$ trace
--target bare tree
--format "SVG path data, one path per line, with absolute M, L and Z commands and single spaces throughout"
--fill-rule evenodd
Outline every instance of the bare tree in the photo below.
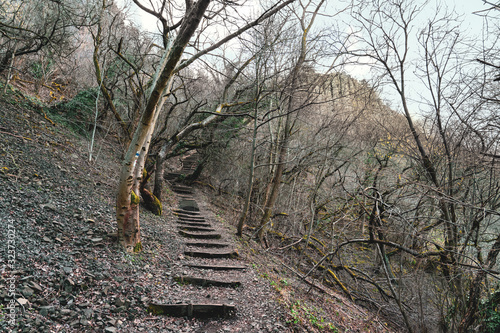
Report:
M 412 192 L 419 188 L 421 193 L 407 194 L 415 198 L 413 221 L 408 231 L 419 237 L 409 242 L 404 252 L 423 258 L 422 248 L 435 247 L 435 251 L 427 252 L 439 260 L 443 278 L 446 282 L 450 300 L 454 306 L 442 321 L 442 325 L 453 331 L 466 332 L 474 320 L 481 293 L 481 283 L 495 264 L 497 255 L 497 238 L 477 239 L 475 249 L 470 242 L 479 231 L 491 227 L 491 216 L 479 217 L 476 207 L 497 207 L 498 202 L 490 197 L 480 199 L 463 186 L 464 181 L 489 193 L 497 191 L 485 177 L 497 177 L 496 168 L 485 168 L 485 160 L 470 149 L 478 128 L 471 116 L 482 108 L 476 93 L 480 88 L 477 84 L 477 67 L 473 64 L 474 55 L 469 52 L 473 47 L 461 37 L 457 24 L 448 13 L 437 13 L 425 26 L 417 30 L 417 19 L 426 3 L 409 3 L 405 1 L 393 1 L 386 3 L 376 1 L 369 7 L 363 1 L 355 12 L 361 31 L 366 38 L 360 38 L 366 50 L 352 53 L 357 56 L 371 59 L 381 75 L 379 80 L 385 80 L 399 99 L 398 104 L 406 121 L 412 141 L 407 147 L 416 166 L 409 166 L 416 176 L 416 182 L 397 188 L 381 190 L 381 184 L 372 186 L 377 190 L 371 196 L 374 201 L 373 210 L 378 206 L 384 208 L 371 215 L 370 220 L 381 221 L 373 227 L 380 231 L 384 229 L 385 236 L 370 234 L 370 242 L 388 242 L 387 236 L 398 231 L 390 231 L 390 225 L 399 214 L 395 209 L 400 205 L 399 212 L 412 210 L 411 205 L 404 204 L 393 196 L 403 187 Z M 417 73 L 425 84 L 426 90 L 420 89 L 420 110 L 427 112 L 418 116 L 412 110 L 415 106 L 410 93 L 412 73 Z M 414 322 L 400 304 L 400 298 L 410 297 L 410 294 L 398 296 L 392 293 L 398 304 L 408 330 L 413 330 Z M 494 243 L 487 252 L 488 260 L 479 259 L 471 262 L 472 253 L 484 252 L 480 244 L 485 241 Z M 432 236 L 439 233 L 444 241 L 437 242 Z M 476 273 L 471 273 L 465 267 L 477 267 Z M 391 208 L 391 220 L 384 211 Z M 386 262 L 386 267 L 390 268 L 393 264 Z M 469 297 L 465 297 L 469 285 Z M 473 221 L 467 220 L 474 215 Z
M 151 89 L 146 92 L 145 105 L 141 115 L 141 119 L 123 161 L 117 200 L 117 209 L 118 235 L 120 244 L 128 251 L 139 251 L 141 247 L 138 207 L 139 202 L 138 191 L 144 165 L 155 125 L 164 103 L 169 94 L 175 73 L 186 67 L 200 57 L 219 47 L 228 41 L 264 20 L 292 2 L 292 0 L 275 5 L 263 13 L 260 17 L 227 36 L 214 44 L 199 52 L 186 61 L 179 63 L 186 48 L 201 22 L 215 16 L 220 8 L 219 3 L 209 10 L 210 0 L 200 0 L 195 3 L 187 2 L 184 9 L 184 13 L 180 24 L 176 30 L 175 38 L 171 37 L 173 32 L 169 31 L 168 39 L 169 43 L 158 66 L 157 71 L 152 80 Z M 213 11 L 212 15 L 204 16 L 207 10 Z
M 92 6 L 85 2 L 75 1 L 66 1 L 39 0 L 35 1 L 0 1 L 0 11 L 1 15 L 0 26 L 0 43 L 3 55 L 0 60 L 0 73 L 6 70 L 13 58 L 36 53 L 42 50 L 49 50 L 57 54 L 69 54 L 79 45 L 75 45 L 73 38 L 77 28 L 87 25 L 92 24 Z

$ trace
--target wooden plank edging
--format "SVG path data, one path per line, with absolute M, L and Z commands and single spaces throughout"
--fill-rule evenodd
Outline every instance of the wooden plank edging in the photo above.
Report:
M 215 317 L 228 317 L 234 314 L 237 308 L 233 305 L 221 304 L 162 304 L 152 303 L 148 305 L 147 311 L 155 315 L 167 315 L 175 317 L 196 317 L 200 318 Z

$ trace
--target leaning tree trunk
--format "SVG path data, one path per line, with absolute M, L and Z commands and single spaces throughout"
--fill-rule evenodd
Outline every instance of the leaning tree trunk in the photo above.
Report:
M 140 251 L 141 247 L 139 217 L 138 218 L 139 200 L 138 194 L 134 190 L 135 178 L 142 174 L 146 154 L 149 150 L 150 138 L 163 103 L 165 94 L 169 92 L 174 72 L 187 44 L 197 28 L 211 0 L 200 0 L 193 5 L 189 13 L 184 19 L 178 34 L 158 68 L 158 74 L 140 121 L 122 163 L 116 208 L 116 214 L 118 230 L 118 239 L 123 248 L 128 252 Z M 138 163 L 138 158 L 142 156 L 141 163 Z

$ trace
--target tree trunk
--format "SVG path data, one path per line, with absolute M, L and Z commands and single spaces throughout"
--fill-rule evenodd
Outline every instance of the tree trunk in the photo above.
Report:
M 134 176 L 141 175 L 146 155 L 149 149 L 150 139 L 157 119 L 164 101 L 164 94 L 169 92 L 174 72 L 187 44 L 197 28 L 211 0 L 199 0 L 185 17 L 178 34 L 171 47 L 166 51 L 166 55 L 160 64 L 158 74 L 140 121 L 122 163 L 116 208 L 116 215 L 118 230 L 118 239 L 123 248 L 128 252 L 140 251 L 142 247 L 140 239 L 140 229 L 138 211 L 139 198 L 133 190 L 134 184 Z M 139 166 L 138 158 L 143 155 L 142 162 Z
M 291 128 L 290 129 L 291 115 L 289 112 L 286 116 L 286 119 L 283 140 L 281 144 L 280 151 L 278 159 L 278 163 L 271 183 L 271 190 L 264 207 L 264 212 L 260 224 L 258 232 L 258 238 L 262 241 L 266 227 L 266 226 L 269 221 L 275 204 L 278 197 L 280 187 L 283 173 L 286 161 L 287 154 Z
M 157 156 L 156 161 L 155 181 L 153 193 L 158 200 L 162 201 L 162 192 L 164 181 L 164 164 L 167 157 L 176 143 L 188 136 L 192 132 L 197 129 L 203 128 L 214 122 L 221 117 L 216 114 L 210 116 L 203 120 L 195 123 L 190 124 L 184 127 L 169 139 L 161 148 Z M 231 105 L 225 104 L 220 104 L 217 108 L 215 112 L 221 115 L 223 108 Z
M 8 51 L 6 55 L 6 58 L 10 53 L 10 64 L 8 72 L 6 79 L 5 86 L 3 92 L 4 96 L 6 94 L 8 86 L 9 85 L 12 74 L 13 66 L 14 68 L 15 52 L 15 48 L 13 52 Z M 0 66 L 4 66 L 2 60 L 2 64 Z M 2 71 L 3 70 L 0 70 L 0 74 Z
M 110 94 L 104 84 L 98 57 L 99 49 L 101 45 L 102 41 L 101 36 L 102 31 L 101 20 L 99 20 L 96 35 L 92 35 L 94 40 L 94 45 L 93 60 L 94 66 L 97 82 L 102 93 L 105 99 L 115 118 L 121 127 L 124 134 L 126 138 L 123 142 L 129 142 L 131 139 L 131 135 L 126 123 L 124 122 L 115 106 Z M 102 7 L 103 12 L 107 5 L 105 0 L 103 0 Z
M 254 180 L 255 156 L 256 145 L 257 127 L 257 105 L 256 107 L 254 117 L 254 122 L 252 142 L 250 161 L 250 168 L 248 182 L 248 187 L 246 196 L 243 210 L 240 217 L 237 228 L 237 236 L 241 238 L 244 224 L 247 218 L 249 208 L 250 204 L 253 186 Z
M 471 285 L 468 299 L 468 303 L 466 311 L 459 325 L 458 332 L 463 333 L 469 332 L 469 328 L 478 318 L 478 307 L 481 296 L 481 292 L 483 287 L 484 280 L 486 279 L 486 269 L 481 269 L 476 275 Z M 498 255 L 500 252 L 500 234 L 496 240 L 489 252 L 487 257 L 486 264 L 482 267 L 487 267 L 488 270 L 491 270 L 496 264 Z
M 170 140 L 162 146 L 156 158 L 155 180 L 154 183 L 153 195 L 161 202 L 163 201 L 163 189 L 164 181 L 165 165 L 164 167 L 166 157 L 168 152 L 172 149 L 173 144 Z

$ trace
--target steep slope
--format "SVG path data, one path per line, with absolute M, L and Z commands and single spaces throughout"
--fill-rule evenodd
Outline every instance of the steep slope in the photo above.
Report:
M 259 250 L 252 241 L 237 243 L 239 257 L 238 264 L 246 265 L 245 276 L 241 281 L 246 286 L 234 288 L 193 286 L 178 278 L 196 271 L 204 277 L 219 275 L 216 270 L 205 271 L 185 264 L 194 264 L 193 259 L 185 260 L 195 252 L 186 247 L 187 242 L 179 233 L 179 214 L 172 211 L 178 207 L 180 197 L 170 192 L 163 216 L 157 217 L 143 210 L 141 219 L 144 250 L 136 255 L 123 254 L 115 243 L 114 201 L 119 162 L 119 152 L 112 140 L 103 133 L 97 144 L 99 154 L 95 163 L 88 163 L 88 141 L 32 110 L 2 102 L 0 108 L 0 227 L 7 231 L 0 235 L 2 247 L 0 262 L 2 269 L 0 297 L 3 303 L 1 329 L 23 332 L 240 332 L 340 331 L 354 330 L 376 332 L 388 331 L 376 316 L 350 303 L 341 296 L 333 296 L 314 289 L 305 294 L 302 283 L 279 264 L 279 259 Z M 187 317 L 154 316 L 146 309 L 152 304 L 175 304 L 201 298 L 210 299 L 207 303 L 234 303 L 237 312 L 227 318 L 192 319 Z M 207 220 L 219 220 L 228 213 L 210 204 L 210 192 L 196 188 L 196 201 Z M 225 240 L 232 243 L 232 222 L 225 226 Z

